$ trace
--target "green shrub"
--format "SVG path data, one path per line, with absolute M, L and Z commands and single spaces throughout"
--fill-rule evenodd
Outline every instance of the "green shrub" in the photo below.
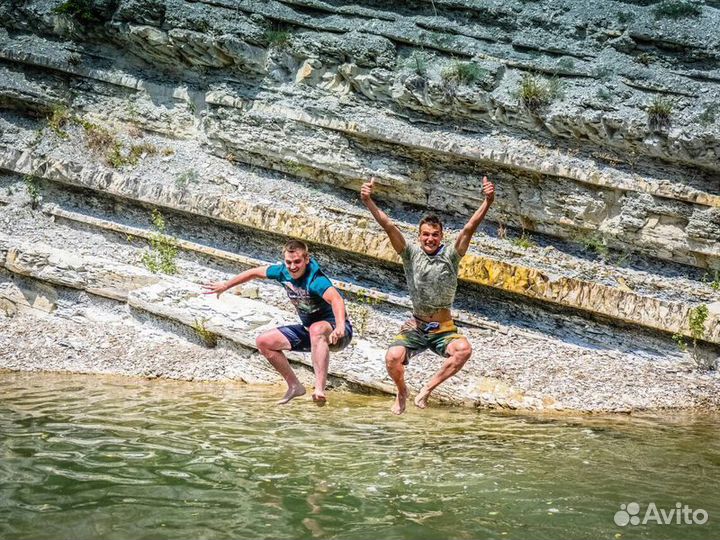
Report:
M 708 305 L 702 304 L 691 309 L 688 314 L 688 327 L 692 336 L 693 352 L 693 357 L 699 366 L 700 362 L 697 352 L 697 342 L 705 337 L 705 330 L 704 326 L 709 314 Z M 684 338 L 680 333 L 675 333 L 673 337 L 681 351 L 687 351 L 687 344 Z
M 424 52 L 420 51 L 414 51 L 407 59 L 405 63 L 406 67 L 412 70 L 418 75 L 423 77 L 427 75 L 428 61 L 428 57 Z
M 605 244 L 602 235 L 598 234 L 589 234 L 580 238 L 579 242 L 585 250 L 592 252 L 604 259 L 608 257 L 609 253 L 609 249 Z
M 523 249 L 527 249 L 532 248 L 536 246 L 535 242 L 533 241 L 527 233 L 523 232 L 521 236 L 513 239 L 512 242 L 514 245 Z
M 215 348 L 218 343 L 218 335 L 206 328 L 206 324 L 209 319 L 205 318 L 200 319 L 195 319 L 192 325 L 192 327 L 203 342 L 208 348 Z
M 180 174 L 176 177 L 175 182 L 176 187 L 182 189 L 186 187 L 190 183 L 197 181 L 199 177 L 199 173 L 194 169 L 190 169 Z
M 679 333 L 674 333 L 676 334 L 673 334 L 672 338 L 676 343 L 680 351 L 685 352 L 687 349 L 687 344 L 683 335 Z
M 346 305 L 354 326 L 358 335 L 365 335 L 370 317 L 371 313 L 370 306 L 380 304 L 383 300 L 369 295 L 368 289 L 361 289 L 354 293 L 355 298 L 353 302 L 347 302 Z
M 267 29 L 264 34 L 264 38 L 268 45 L 269 46 L 274 46 L 280 48 L 282 48 L 288 45 L 290 41 L 291 35 L 287 30 L 279 30 Z
M 665 99 L 657 96 L 648 107 L 647 111 L 648 117 L 648 127 L 652 130 L 660 130 L 669 128 L 671 124 L 671 116 L 673 109 L 673 102 L 669 99 Z
M 605 101 L 609 101 L 613 98 L 609 90 L 605 87 L 600 87 L 596 93 L 596 96 L 600 99 L 601 99 Z
M 150 239 L 150 250 L 143 253 L 141 259 L 142 264 L 149 270 L 154 273 L 176 274 L 178 270 L 175 260 L 178 254 L 177 240 L 174 238 L 165 234 L 166 228 L 166 224 L 163 217 L 157 209 L 153 209 L 152 214 L 152 223 L 154 231 Z
M 702 304 L 690 310 L 689 315 L 689 324 L 690 332 L 694 340 L 699 340 L 703 338 L 705 333 L 704 325 L 709 315 L 709 310 L 706 304 Z
M 472 62 L 453 62 L 452 64 L 444 69 L 441 74 L 443 81 L 452 83 L 469 85 L 487 76 L 489 72 Z
M 644 65 L 649 66 L 657 61 L 657 57 L 650 53 L 643 52 L 636 57 L 635 61 Z
M 69 137 L 68 133 L 63 128 L 67 125 L 71 118 L 69 110 L 65 105 L 53 105 L 48 121 L 48 126 L 56 135 L 62 139 L 68 139 Z
M 26 187 L 26 191 L 29 196 L 31 200 L 31 207 L 33 210 L 36 209 L 40 201 L 41 193 L 39 182 L 37 178 L 31 175 L 26 175 L 23 179 Z
M 656 19 L 665 18 L 675 19 L 700 16 L 702 12 L 701 4 L 692 0 L 665 0 L 655 7 L 653 11 Z
M 112 13 L 108 8 L 113 7 L 111 2 L 106 8 L 101 4 L 93 0 L 67 0 L 53 10 L 56 14 L 68 15 L 82 25 L 97 25 L 109 20 Z
M 518 94 L 519 99 L 525 108 L 532 112 L 536 112 L 549 104 L 554 99 L 562 96 L 561 82 L 557 79 L 553 79 L 549 81 L 533 75 L 525 74 L 522 79 Z
M 712 288 L 717 291 L 720 291 L 720 271 L 715 270 L 714 274 L 714 278 L 712 282 L 710 284 L 711 288 Z
M 148 143 L 144 143 L 136 145 L 132 145 L 126 150 L 121 141 L 113 140 L 112 146 L 106 157 L 108 164 L 115 168 L 120 168 L 127 165 L 136 165 L 143 154 L 151 155 L 157 153 L 157 148 L 153 145 Z
M 105 154 L 112 150 L 116 142 L 115 138 L 110 132 L 110 131 L 85 120 L 79 119 L 78 123 L 84 128 L 87 144 L 90 149 Z

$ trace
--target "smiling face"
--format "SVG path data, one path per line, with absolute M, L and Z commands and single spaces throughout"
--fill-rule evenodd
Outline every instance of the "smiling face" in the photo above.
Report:
M 428 223 L 425 223 L 420 226 L 419 239 L 420 246 L 425 253 L 431 255 L 435 253 L 442 243 L 443 236 L 443 232 L 440 226 Z
M 310 260 L 308 252 L 301 250 L 296 250 L 292 251 L 284 251 L 284 263 L 290 274 L 293 279 L 299 279 L 304 275 Z

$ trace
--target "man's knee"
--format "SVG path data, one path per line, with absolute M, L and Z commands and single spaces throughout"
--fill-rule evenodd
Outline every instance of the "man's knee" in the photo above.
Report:
M 257 336 L 255 340 L 257 348 L 261 351 L 272 350 L 272 342 L 271 338 L 266 332 Z
M 393 347 L 387 350 L 385 359 L 387 368 L 393 368 L 403 364 L 406 358 L 407 354 L 406 350 L 402 347 Z
M 459 339 L 453 342 L 452 342 L 448 349 L 449 356 L 457 363 L 458 363 L 462 366 L 470 357 L 472 353 L 472 347 L 467 339 Z
M 332 331 L 331 325 L 327 324 L 319 324 L 317 323 L 309 327 L 309 333 L 311 342 L 316 342 L 324 340 L 327 341 L 329 335 Z

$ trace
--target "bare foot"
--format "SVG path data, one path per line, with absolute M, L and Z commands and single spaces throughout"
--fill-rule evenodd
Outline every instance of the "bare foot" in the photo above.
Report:
M 277 402 L 278 405 L 287 403 L 296 397 L 302 396 L 307 392 L 304 386 L 300 385 L 300 386 L 289 387 L 282 399 Z
M 325 395 L 317 392 L 312 394 L 312 398 L 314 403 L 319 407 L 325 406 L 327 404 L 327 400 Z
M 401 415 L 405 410 L 406 406 L 407 392 L 402 393 L 398 392 L 396 396 L 395 402 L 391 408 L 392 413 L 397 415 Z
M 423 409 L 427 407 L 427 401 L 429 397 L 431 392 L 423 388 L 418 395 L 414 398 L 414 404 L 419 408 Z

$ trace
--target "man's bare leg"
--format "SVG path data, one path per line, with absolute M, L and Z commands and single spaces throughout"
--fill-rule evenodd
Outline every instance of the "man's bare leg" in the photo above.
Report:
M 315 388 L 311 398 L 317 405 L 322 406 L 326 403 L 325 389 L 329 365 L 329 358 L 330 352 L 328 338 L 333 329 L 331 324 L 326 321 L 318 321 L 309 327 L 311 346 L 311 355 L 315 376 Z
M 284 396 L 276 404 L 283 404 L 287 403 L 296 397 L 302 396 L 306 393 L 306 389 L 300 382 L 291 367 L 285 354 L 281 351 L 290 350 L 291 346 L 287 338 L 278 329 L 274 329 L 261 334 L 256 339 L 256 344 L 259 350 L 284 379 L 287 383 L 288 389 Z
M 400 415 L 405 411 L 407 398 L 408 394 L 408 390 L 404 380 L 405 367 L 403 363 L 407 354 L 406 348 L 401 346 L 394 346 L 389 348 L 386 354 L 386 366 L 388 373 L 395 383 L 397 390 L 396 398 L 391 410 L 392 414 Z
M 458 372 L 464 365 L 470 357 L 472 353 L 472 347 L 465 337 L 453 341 L 448 345 L 447 352 L 451 356 L 447 357 L 443 365 L 420 391 L 415 398 L 414 403 L 417 407 L 423 409 L 427 407 L 427 402 L 433 390 L 446 380 Z

